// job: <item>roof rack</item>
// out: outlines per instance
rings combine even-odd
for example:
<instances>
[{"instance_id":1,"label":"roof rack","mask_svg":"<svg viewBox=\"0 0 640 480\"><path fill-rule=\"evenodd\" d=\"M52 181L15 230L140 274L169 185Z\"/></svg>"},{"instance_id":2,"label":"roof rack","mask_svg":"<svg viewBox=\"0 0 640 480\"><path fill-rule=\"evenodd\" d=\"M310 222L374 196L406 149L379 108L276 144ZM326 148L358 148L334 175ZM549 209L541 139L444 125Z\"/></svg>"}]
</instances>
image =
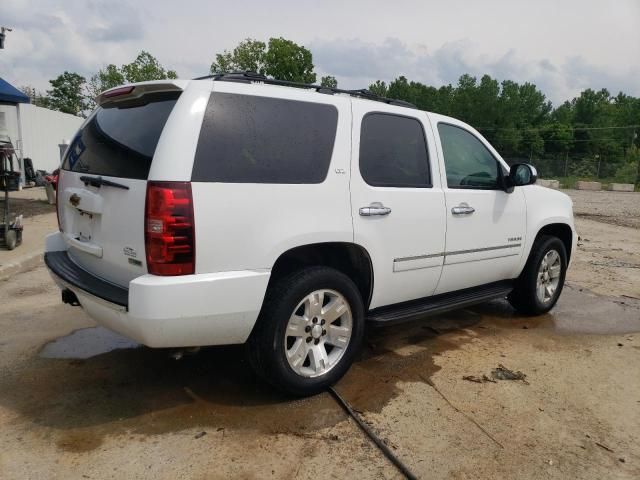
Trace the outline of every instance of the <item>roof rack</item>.
<instances>
[{"instance_id":1,"label":"roof rack","mask_svg":"<svg viewBox=\"0 0 640 480\"><path fill-rule=\"evenodd\" d=\"M198 80L211 79L215 81L223 81L245 83L260 83L274 85L286 86L298 88L312 89L320 93L329 94L341 93L350 95L356 97L385 103L393 105L417 109L414 104L401 100L388 98L376 95L366 89L352 90L346 90L337 88L291 81L272 79L258 73L249 71L237 71L239 72L220 73L194 78L194 80Z\"/></svg>"}]
</instances>

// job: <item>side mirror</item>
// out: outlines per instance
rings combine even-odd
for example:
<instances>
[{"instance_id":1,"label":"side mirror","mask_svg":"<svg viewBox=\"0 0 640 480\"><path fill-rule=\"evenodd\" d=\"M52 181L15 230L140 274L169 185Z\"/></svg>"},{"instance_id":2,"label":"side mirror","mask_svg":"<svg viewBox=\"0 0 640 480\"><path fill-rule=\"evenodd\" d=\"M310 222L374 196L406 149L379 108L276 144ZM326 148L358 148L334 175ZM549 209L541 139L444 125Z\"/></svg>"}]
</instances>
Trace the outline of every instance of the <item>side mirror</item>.
<instances>
[{"instance_id":1,"label":"side mirror","mask_svg":"<svg viewBox=\"0 0 640 480\"><path fill-rule=\"evenodd\" d=\"M509 174L507 178L509 187L522 186L534 184L537 179L537 171L535 167L529 164L523 163L515 164L511 166Z\"/></svg>"}]
</instances>

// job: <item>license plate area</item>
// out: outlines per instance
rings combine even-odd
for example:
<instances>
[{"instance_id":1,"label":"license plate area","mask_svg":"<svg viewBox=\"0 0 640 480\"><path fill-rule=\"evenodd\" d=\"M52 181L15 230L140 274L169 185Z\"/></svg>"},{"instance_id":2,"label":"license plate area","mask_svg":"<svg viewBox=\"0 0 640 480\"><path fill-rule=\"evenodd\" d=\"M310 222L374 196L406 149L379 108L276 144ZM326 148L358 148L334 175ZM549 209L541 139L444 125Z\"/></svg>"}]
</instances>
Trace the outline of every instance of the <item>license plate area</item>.
<instances>
[{"instance_id":1,"label":"license plate area","mask_svg":"<svg viewBox=\"0 0 640 480\"><path fill-rule=\"evenodd\" d=\"M86 213L81 211L77 211L75 215L75 227L71 233L75 236L78 241L85 242L92 242L92 236L94 219L94 215Z\"/></svg>"}]
</instances>

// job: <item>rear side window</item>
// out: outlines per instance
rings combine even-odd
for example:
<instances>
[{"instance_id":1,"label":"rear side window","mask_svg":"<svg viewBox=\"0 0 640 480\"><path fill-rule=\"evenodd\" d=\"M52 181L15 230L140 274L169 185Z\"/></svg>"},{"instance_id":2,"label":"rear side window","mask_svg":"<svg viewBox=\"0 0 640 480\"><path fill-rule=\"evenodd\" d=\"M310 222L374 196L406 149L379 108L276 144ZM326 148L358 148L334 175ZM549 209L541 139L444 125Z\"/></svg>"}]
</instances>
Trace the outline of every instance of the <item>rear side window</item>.
<instances>
[{"instance_id":1,"label":"rear side window","mask_svg":"<svg viewBox=\"0 0 640 480\"><path fill-rule=\"evenodd\" d=\"M332 154L336 132L338 114L336 108L330 105L263 97L213 92L205 113L197 148L191 181L202 182L308 184L323 182L327 174Z\"/></svg>"},{"instance_id":2,"label":"rear side window","mask_svg":"<svg viewBox=\"0 0 640 480\"><path fill-rule=\"evenodd\" d=\"M178 94L146 96L141 100L105 108L99 107L76 136L70 146L63 163L63 169L82 173L136 179L147 179L154 153L164 126L178 98Z\"/></svg>"},{"instance_id":3,"label":"rear side window","mask_svg":"<svg viewBox=\"0 0 640 480\"><path fill-rule=\"evenodd\" d=\"M431 183L428 154L424 132L421 122L414 118L382 113L370 113L363 118L361 129L359 166L362 177L370 185L375 186L398 187L430 187Z\"/></svg>"}]
</instances>

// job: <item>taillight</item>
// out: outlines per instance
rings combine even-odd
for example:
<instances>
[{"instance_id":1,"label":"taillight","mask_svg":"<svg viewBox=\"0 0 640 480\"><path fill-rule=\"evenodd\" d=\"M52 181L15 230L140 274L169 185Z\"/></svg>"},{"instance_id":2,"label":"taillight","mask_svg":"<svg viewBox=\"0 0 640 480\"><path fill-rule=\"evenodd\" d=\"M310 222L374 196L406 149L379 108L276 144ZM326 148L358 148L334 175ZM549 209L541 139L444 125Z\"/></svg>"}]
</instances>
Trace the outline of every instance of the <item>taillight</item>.
<instances>
[{"instance_id":1,"label":"taillight","mask_svg":"<svg viewBox=\"0 0 640 480\"><path fill-rule=\"evenodd\" d=\"M193 274L195 270L195 239L193 205L190 182L168 182L148 181L147 186L145 213L145 246L148 271L152 274L168 276Z\"/></svg>"}]
</instances>

